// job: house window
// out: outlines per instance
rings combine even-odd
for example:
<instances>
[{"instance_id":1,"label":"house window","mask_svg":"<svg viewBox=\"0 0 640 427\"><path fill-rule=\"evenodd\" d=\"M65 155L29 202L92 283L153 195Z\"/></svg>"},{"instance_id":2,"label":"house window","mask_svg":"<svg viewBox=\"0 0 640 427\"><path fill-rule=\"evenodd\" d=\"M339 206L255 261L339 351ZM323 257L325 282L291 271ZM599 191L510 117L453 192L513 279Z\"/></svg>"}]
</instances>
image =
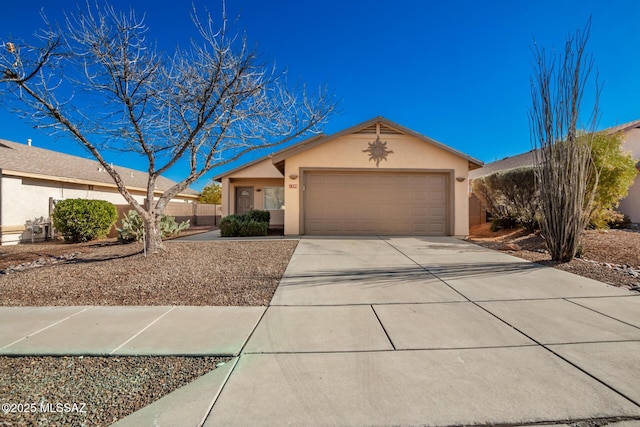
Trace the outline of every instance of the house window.
<instances>
[{"instance_id":1,"label":"house window","mask_svg":"<svg viewBox=\"0 0 640 427\"><path fill-rule=\"evenodd\" d=\"M283 208L284 202L284 187L264 187L264 210L279 210Z\"/></svg>"}]
</instances>

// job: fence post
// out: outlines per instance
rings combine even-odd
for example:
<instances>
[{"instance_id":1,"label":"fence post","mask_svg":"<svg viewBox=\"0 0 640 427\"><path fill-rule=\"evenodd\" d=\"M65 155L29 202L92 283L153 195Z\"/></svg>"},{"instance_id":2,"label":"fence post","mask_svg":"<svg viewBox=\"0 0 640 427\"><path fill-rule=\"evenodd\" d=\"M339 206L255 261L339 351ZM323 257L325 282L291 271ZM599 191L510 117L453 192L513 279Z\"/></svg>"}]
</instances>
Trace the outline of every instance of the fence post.
<instances>
[{"instance_id":1,"label":"fence post","mask_svg":"<svg viewBox=\"0 0 640 427\"><path fill-rule=\"evenodd\" d=\"M198 224L198 214L197 216L198 211L197 207L198 203L197 200L196 202L192 203L192 218L194 226L197 226Z\"/></svg>"}]
</instances>

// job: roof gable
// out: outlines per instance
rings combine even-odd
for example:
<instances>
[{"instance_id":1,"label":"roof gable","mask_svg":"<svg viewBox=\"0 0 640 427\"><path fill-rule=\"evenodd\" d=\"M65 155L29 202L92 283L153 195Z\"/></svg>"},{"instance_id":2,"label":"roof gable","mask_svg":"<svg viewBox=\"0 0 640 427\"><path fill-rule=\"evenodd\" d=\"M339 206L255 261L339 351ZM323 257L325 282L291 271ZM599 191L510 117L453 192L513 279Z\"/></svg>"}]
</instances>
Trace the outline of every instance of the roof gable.
<instances>
[{"instance_id":1,"label":"roof gable","mask_svg":"<svg viewBox=\"0 0 640 427\"><path fill-rule=\"evenodd\" d=\"M331 135L318 135L286 148L273 155L273 162L280 171L284 173L284 161L290 157L317 146L329 142L346 135L355 134L388 135L407 135L412 136L426 143L431 144L439 148L449 152L468 161L470 169L475 169L482 166L483 162L430 138L404 127L381 116L379 116Z\"/></svg>"},{"instance_id":2,"label":"roof gable","mask_svg":"<svg viewBox=\"0 0 640 427\"><path fill-rule=\"evenodd\" d=\"M260 158L226 172L219 176L214 177L213 180L220 182L222 178L227 176L235 178L247 177L256 178L283 178L283 174L276 169L272 161L272 155Z\"/></svg>"}]
</instances>

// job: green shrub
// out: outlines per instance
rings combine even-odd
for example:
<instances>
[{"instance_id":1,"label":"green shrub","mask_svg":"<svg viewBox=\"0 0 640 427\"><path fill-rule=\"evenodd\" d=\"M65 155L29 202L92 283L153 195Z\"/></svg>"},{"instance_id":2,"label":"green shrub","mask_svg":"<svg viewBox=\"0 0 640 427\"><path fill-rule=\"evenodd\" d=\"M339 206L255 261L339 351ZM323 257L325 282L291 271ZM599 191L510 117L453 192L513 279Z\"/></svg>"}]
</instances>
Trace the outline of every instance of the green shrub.
<instances>
[{"instance_id":1,"label":"green shrub","mask_svg":"<svg viewBox=\"0 0 640 427\"><path fill-rule=\"evenodd\" d=\"M240 227L241 217L234 215L230 215L223 218L220 223L221 237L236 237L240 235Z\"/></svg>"},{"instance_id":2,"label":"green shrub","mask_svg":"<svg viewBox=\"0 0 640 427\"><path fill-rule=\"evenodd\" d=\"M246 220L240 223L239 236L266 236L268 228L268 222L261 222L253 220Z\"/></svg>"},{"instance_id":3,"label":"green shrub","mask_svg":"<svg viewBox=\"0 0 640 427\"><path fill-rule=\"evenodd\" d=\"M235 237L258 236L266 236L269 224L270 214L268 211L253 210L242 216L234 215L230 215L223 218L220 223L221 237Z\"/></svg>"},{"instance_id":4,"label":"green shrub","mask_svg":"<svg viewBox=\"0 0 640 427\"><path fill-rule=\"evenodd\" d=\"M117 219L117 211L114 205L106 201L98 200L74 199L66 199L56 203L52 216L55 229L62 235L65 241L77 243L106 237L110 229Z\"/></svg>"},{"instance_id":5,"label":"green shrub","mask_svg":"<svg viewBox=\"0 0 640 427\"><path fill-rule=\"evenodd\" d=\"M598 229L605 229L617 223L625 222L615 210L619 205L619 201L628 194L628 190L633 183L638 172L636 168L636 162L631 155L623 150L622 145L624 138L624 134L620 132L613 134L600 133L593 135L591 154L596 168L598 172L597 181L595 176L590 177L588 192L596 185L594 199L590 211L590 227Z\"/></svg>"},{"instance_id":6,"label":"green shrub","mask_svg":"<svg viewBox=\"0 0 640 427\"><path fill-rule=\"evenodd\" d=\"M268 224L270 220L270 212L265 210L251 210L244 215L245 219L251 221L251 220L259 222L264 222Z\"/></svg>"},{"instance_id":7,"label":"green shrub","mask_svg":"<svg viewBox=\"0 0 640 427\"><path fill-rule=\"evenodd\" d=\"M118 232L118 240L123 243L127 243L135 241L141 241L144 236L144 223L141 216L134 210L129 210L127 214L121 220L122 227L116 229ZM178 235L182 231L189 228L190 224L189 220L177 224L173 216L162 215L159 225L162 239Z\"/></svg>"}]
</instances>

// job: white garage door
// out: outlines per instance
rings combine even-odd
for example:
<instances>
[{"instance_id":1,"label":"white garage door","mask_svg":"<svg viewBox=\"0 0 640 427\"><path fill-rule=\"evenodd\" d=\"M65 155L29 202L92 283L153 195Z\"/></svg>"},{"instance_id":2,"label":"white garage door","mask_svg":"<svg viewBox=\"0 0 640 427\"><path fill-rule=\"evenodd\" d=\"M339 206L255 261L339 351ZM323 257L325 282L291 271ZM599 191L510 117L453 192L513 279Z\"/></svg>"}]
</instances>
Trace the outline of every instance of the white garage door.
<instances>
[{"instance_id":1,"label":"white garage door","mask_svg":"<svg viewBox=\"0 0 640 427\"><path fill-rule=\"evenodd\" d=\"M304 233L312 235L445 235L449 234L448 220L449 216L448 174L437 173L327 172L305 172L304 193Z\"/></svg>"}]
</instances>

